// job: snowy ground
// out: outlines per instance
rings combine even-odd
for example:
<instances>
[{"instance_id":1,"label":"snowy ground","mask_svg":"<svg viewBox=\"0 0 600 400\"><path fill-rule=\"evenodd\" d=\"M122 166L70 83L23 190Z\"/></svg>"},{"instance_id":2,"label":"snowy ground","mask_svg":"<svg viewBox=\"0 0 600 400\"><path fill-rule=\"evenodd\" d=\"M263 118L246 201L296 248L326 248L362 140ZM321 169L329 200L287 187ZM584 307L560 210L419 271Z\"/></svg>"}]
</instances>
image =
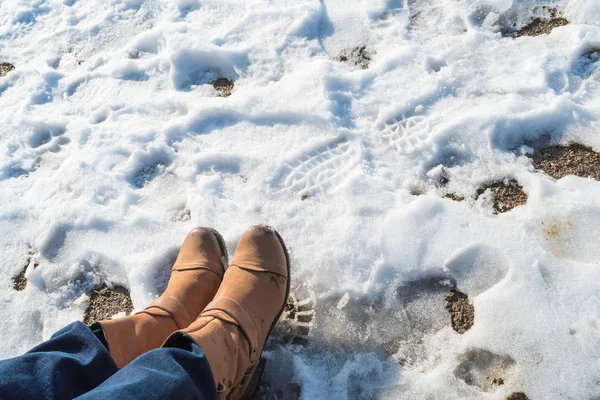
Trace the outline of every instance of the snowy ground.
<instances>
[{"instance_id":1,"label":"snowy ground","mask_svg":"<svg viewBox=\"0 0 600 400\"><path fill-rule=\"evenodd\" d=\"M305 330L309 344L271 345L266 381L272 394L304 398L503 399L513 392L525 392L530 399L600 399L600 182L569 176L557 181L534 169L526 153L541 139L556 143L578 142L600 151L600 71L593 55L600 46L600 3L596 0L247 0L8 0L0 2L0 60L16 67L0 80L0 358L20 354L71 321L80 320L89 300L84 288L103 280L129 288L135 308L142 308L158 294L157 276L167 266L188 230L198 225L215 227L224 235L232 252L241 233L250 224L267 223L277 227L292 251L295 294L310 303ZM507 178L516 180L528 195L528 204L495 216L488 197L473 198L479 186ZM444 299L455 282L475 308L474 326L462 335L452 330ZM555 28L548 36L510 38L507 33L549 13L543 6L554 6L571 24ZM235 82L231 97L220 96L211 84L218 77ZM27 266L27 288L16 292L12 279ZM449 192L468 199L460 203L444 197Z\"/></svg>"}]
</instances>

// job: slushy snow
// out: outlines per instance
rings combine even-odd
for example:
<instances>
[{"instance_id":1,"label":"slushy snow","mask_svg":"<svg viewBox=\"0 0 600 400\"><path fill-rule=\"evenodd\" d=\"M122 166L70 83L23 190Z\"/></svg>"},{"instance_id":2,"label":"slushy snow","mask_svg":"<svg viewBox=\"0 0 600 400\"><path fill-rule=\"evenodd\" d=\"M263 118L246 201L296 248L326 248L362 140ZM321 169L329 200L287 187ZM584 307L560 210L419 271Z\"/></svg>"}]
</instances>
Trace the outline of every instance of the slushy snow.
<instances>
[{"instance_id":1,"label":"slushy snow","mask_svg":"<svg viewBox=\"0 0 600 400\"><path fill-rule=\"evenodd\" d=\"M276 227L287 243L293 260L292 287L315 304L307 344L269 344L265 383L273 395L311 399L501 399L521 390L531 399L598 399L600 388L600 182L571 176L556 180L534 169L528 154L541 139L554 144L576 142L600 151L600 66L593 54L600 46L600 3L596 0L359 0L108 0L7 0L0 3L0 60L16 67L0 80L0 358L21 354L72 321L81 320L89 300L89 287L104 281L128 287L136 310L143 308L158 294L157 276L163 276L187 232L197 225L218 228L232 253L241 234L250 224L265 223ZM529 197L526 205L496 216L484 196L474 201L475 190L488 183L509 178L517 180ZM462 335L452 330L444 299L454 284L470 298L475 310L474 326ZM571 23L539 37L508 38L505 34L548 12L542 6L554 7ZM363 46L371 59L367 68L337 58ZM220 96L211 83L225 77L235 84L231 97ZM24 291L12 290L12 279L24 269L28 283ZM460 203L444 197L447 192L468 198Z\"/></svg>"}]
</instances>

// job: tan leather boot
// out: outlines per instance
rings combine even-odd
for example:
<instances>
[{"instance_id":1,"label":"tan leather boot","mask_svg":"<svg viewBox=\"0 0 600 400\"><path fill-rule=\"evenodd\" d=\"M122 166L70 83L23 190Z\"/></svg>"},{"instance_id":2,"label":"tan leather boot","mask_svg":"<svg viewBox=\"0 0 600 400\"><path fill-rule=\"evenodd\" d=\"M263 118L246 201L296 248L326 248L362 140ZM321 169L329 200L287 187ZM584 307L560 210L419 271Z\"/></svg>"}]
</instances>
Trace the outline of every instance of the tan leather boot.
<instances>
[{"instance_id":1,"label":"tan leather boot","mask_svg":"<svg viewBox=\"0 0 600 400\"><path fill-rule=\"evenodd\" d=\"M160 347L167 337L177 330L187 328L213 298L222 280L227 259L226 246L220 234L210 228L196 228L187 235L180 250L172 271L168 286L163 294L142 311L134 315L113 320L104 320L92 325L92 328L101 328L112 356L118 367L121 368L143 353Z\"/></svg>"},{"instance_id":2,"label":"tan leather boot","mask_svg":"<svg viewBox=\"0 0 600 400\"><path fill-rule=\"evenodd\" d=\"M223 281L213 301L207 305L196 321L187 328L174 334L165 342L164 347L185 347L185 337L193 339L203 350L210 365L220 399L238 399L250 397L258 386L260 374L257 370L264 345L269 334L283 311L289 292L289 258L282 239L276 231L269 227L255 226L250 228L242 235L231 264L225 273Z\"/></svg>"}]
</instances>

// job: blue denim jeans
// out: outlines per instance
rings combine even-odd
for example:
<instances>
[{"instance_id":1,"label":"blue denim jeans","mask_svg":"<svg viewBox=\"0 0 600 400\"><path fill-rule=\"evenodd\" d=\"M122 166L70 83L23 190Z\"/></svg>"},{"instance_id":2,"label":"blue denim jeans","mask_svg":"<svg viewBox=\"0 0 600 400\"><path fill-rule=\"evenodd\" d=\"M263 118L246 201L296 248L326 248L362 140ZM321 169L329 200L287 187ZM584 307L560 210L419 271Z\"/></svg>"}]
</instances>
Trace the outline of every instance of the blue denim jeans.
<instances>
[{"instance_id":1,"label":"blue denim jeans","mask_svg":"<svg viewBox=\"0 0 600 400\"><path fill-rule=\"evenodd\" d=\"M210 400L218 398L211 370L203 352L197 344L190 339L182 337L178 341L180 347L160 348L145 353L119 371L107 348L91 329L80 322L74 322L56 333L48 340L19 357L0 361L0 399L71 399L75 398L88 399L193 399Z\"/></svg>"}]
</instances>

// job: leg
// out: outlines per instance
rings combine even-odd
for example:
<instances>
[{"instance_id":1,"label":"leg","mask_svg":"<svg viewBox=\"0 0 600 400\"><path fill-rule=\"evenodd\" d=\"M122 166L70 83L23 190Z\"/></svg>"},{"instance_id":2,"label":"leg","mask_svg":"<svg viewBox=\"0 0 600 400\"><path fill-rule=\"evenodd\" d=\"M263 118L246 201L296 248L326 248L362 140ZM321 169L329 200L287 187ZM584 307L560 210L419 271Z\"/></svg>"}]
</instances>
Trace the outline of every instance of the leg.
<instances>
[{"instance_id":1,"label":"leg","mask_svg":"<svg viewBox=\"0 0 600 400\"><path fill-rule=\"evenodd\" d=\"M96 387L117 371L117 367L106 347L92 331L81 322L75 322L55 333L51 339L37 346L24 355L14 358L0 361L0 399L34 399L71 399Z\"/></svg>"},{"instance_id":2,"label":"leg","mask_svg":"<svg viewBox=\"0 0 600 400\"><path fill-rule=\"evenodd\" d=\"M217 395L214 380L210 367L204 353L197 344L190 339L179 348L164 348L152 350L142 355L117 372L94 390L83 395L78 399L97 399L102 400L119 398L124 399L142 398L147 399L186 399L217 400Z\"/></svg>"}]
</instances>

